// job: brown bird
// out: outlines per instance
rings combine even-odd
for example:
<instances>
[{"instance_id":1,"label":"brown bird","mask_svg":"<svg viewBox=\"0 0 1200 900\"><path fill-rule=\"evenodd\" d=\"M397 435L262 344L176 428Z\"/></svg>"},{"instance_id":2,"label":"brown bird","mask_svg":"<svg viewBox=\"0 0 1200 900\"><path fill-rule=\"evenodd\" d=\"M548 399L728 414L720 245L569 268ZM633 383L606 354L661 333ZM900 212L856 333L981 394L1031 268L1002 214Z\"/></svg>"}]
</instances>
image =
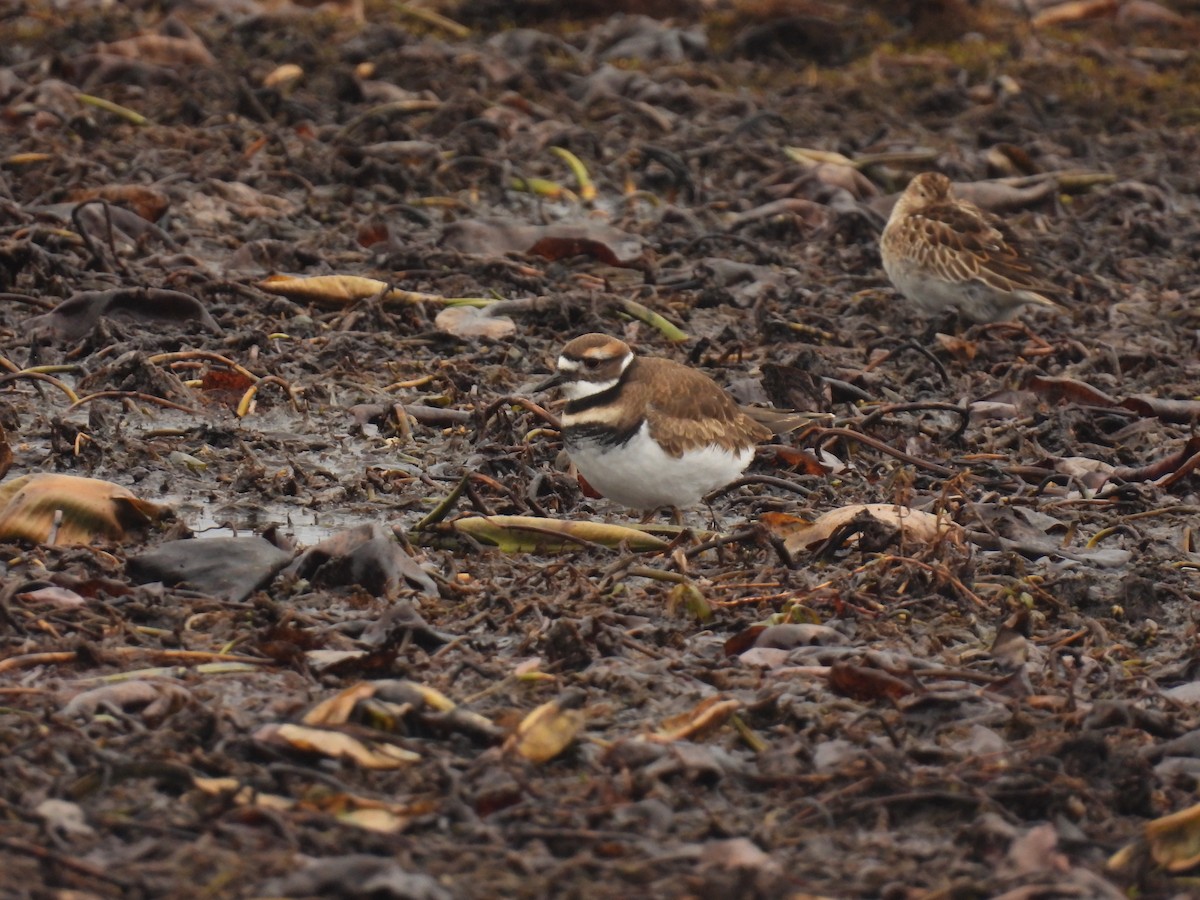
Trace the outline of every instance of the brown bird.
<instances>
[{"instance_id":1,"label":"brown bird","mask_svg":"<svg viewBox=\"0 0 1200 900\"><path fill-rule=\"evenodd\" d=\"M1001 220L983 211L967 200L952 198L950 179L939 173L923 173L915 176L897 201L880 239L881 261L890 281L903 295L926 314L955 310L973 322L995 322L1011 318L1021 306L1028 304L1057 309L1062 308L1046 295L1063 294L1062 289L1045 281L1015 245L1015 238Z\"/></svg>"},{"instance_id":2,"label":"brown bird","mask_svg":"<svg viewBox=\"0 0 1200 900\"><path fill-rule=\"evenodd\" d=\"M556 374L537 387L537 391L559 386L568 402L562 418L564 446L583 478L603 496L634 510L652 510L666 505L681 508L696 504L704 495L737 479L753 459L756 444L777 433L794 429L812 416L741 407L706 374L668 359L636 356L623 340L594 332L567 342L557 361Z\"/></svg>"}]
</instances>

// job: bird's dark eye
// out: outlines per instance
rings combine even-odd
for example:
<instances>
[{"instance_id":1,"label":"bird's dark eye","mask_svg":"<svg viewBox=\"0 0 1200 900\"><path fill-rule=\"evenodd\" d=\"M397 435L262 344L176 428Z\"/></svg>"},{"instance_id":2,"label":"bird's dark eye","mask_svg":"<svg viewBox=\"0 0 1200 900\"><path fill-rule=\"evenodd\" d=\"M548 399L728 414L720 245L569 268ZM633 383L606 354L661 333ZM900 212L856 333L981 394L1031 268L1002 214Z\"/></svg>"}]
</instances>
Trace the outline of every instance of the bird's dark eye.
<instances>
[{"instance_id":1,"label":"bird's dark eye","mask_svg":"<svg viewBox=\"0 0 1200 900\"><path fill-rule=\"evenodd\" d=\"M595 358L588 358L583 361L586 369L592 370L596 369L599 364L600 364L600 360Z\"/></svg>"}]
</instances>

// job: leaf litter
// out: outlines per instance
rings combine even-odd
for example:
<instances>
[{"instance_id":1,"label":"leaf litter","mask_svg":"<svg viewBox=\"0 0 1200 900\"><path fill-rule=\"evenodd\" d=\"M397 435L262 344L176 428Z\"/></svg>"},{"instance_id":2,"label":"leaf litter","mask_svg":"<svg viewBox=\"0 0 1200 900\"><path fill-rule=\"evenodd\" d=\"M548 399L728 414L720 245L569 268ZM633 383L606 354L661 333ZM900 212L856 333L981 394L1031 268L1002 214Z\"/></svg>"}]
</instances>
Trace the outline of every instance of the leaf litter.
<instances>
[{"instance_id":1,"label":"leaf litter","mask_svg":"<svg viewBox=\"0 0 1200 900\"><path fill-rule=\"evenodd\" d=\"M1196 667L1197 361L1196 9L1188 3L985 3L815 3L790 16L770 4L668 4L672 19L536 4L272 6L28 3L8 16L0 53L0 459L6 503L0 614L0 799L8 813L0 842L1 891L119 896L862 896L1182 896L1195 888L1200 677ZM640 350L701 366L745 402L825 415L763 447L748 476L673 526L641 525L595 496L559 460L557 408L529 395L568 338L593 330L618 334ZM876 246L885 215L910 176L931 167L946 172L975 203L1008 217L1069 293L1066 312L976 328L919 318L885 282Z\"/></svg>"}]
</instances>

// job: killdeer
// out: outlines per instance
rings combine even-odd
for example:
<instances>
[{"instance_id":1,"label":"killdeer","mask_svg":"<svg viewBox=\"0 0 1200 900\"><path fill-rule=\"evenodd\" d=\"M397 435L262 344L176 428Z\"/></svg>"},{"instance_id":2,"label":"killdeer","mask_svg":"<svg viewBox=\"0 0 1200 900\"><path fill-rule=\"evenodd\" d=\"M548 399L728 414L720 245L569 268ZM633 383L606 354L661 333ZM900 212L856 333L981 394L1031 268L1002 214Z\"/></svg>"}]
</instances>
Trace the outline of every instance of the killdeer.
<instances>
[{"instance_id":1,"label":"killdeer","mask_svg":"<svg viewBox=\"0 0 1200 900\"><path fill-rule=\"evenodd\" d=\"M565 449L584 479L603 496L631 509L649 511L666 505L681 508L696 504L705 494L737 479L753 459L755 445L777 432L796 427L777 410L762 410L768 425L755 420L756 410L740 406L706 374L670 360L636 356L623 340L595 332L571 340L562 350L553 376L537 387L537 391L559 386L567 402L562 420Z\"/></svg>"},{"instance_id":2,"label":"killdeer","mask_svg":"<svg viewBox=\"0 0 1200 900\"><path fill-rule=\"evenodd\" d=\"M1015 245L1015 239L1002 221L965 200L952 198L950 179L939 173L922 173L913 178L895 205L879 242L883 266L892 284L924 313L933 313L956 309L973 322L995 322L1011 318L1025 304L1062 309L1045 294L1062 293L1061 289L1044 281Z\"/></svg>"}]
</instances>

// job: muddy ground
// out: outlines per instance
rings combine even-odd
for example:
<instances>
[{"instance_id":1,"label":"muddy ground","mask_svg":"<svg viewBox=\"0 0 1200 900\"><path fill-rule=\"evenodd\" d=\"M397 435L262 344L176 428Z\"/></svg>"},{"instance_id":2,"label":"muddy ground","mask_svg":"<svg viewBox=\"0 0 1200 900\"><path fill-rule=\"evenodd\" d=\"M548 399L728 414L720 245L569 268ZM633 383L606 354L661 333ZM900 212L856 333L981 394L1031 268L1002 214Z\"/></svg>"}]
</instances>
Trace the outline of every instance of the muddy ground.
<instances>
[{"instance_id":1,"label":"muddy ground","mask_svg":"<svg viewBox=\"0 0 1200 900\"><path fill-rule=\"evenodd\" d=\"M87 546L5 539L0 617L0 897L1104 897L1190 896L1191 823L1145 826L1192 805L1200 769L1196 556L1200 138L1200 16L1187 4L801 4L707 10L662 3L668 20L533 4L444 7L447 21L368 1L365 26L349 10L259 10L254 3L28 3L0 10L0 417L12 455L7 480L39 472L101 478L172 509L174 518ZM714 498L664 552L588 543L510 552L464 536L455 520L504 513L631 525L637 519L585 493L560 463L552 397L529 395L566 338L592 330L620 334L641 350L698 365L744 400L829 412L834 420L763 447L746 483ZM940 169L1010 221L1069 293L1064 310L985 328L919 318L885 283L876 244L892 195L922 169ZM884 525L842 528L811 545L781 538L788 525L857 502L913 507L962 526L933 540ZM270 275L376 278L340 300L326 283L260 286Z\"/></svg>"}]
</instances>

